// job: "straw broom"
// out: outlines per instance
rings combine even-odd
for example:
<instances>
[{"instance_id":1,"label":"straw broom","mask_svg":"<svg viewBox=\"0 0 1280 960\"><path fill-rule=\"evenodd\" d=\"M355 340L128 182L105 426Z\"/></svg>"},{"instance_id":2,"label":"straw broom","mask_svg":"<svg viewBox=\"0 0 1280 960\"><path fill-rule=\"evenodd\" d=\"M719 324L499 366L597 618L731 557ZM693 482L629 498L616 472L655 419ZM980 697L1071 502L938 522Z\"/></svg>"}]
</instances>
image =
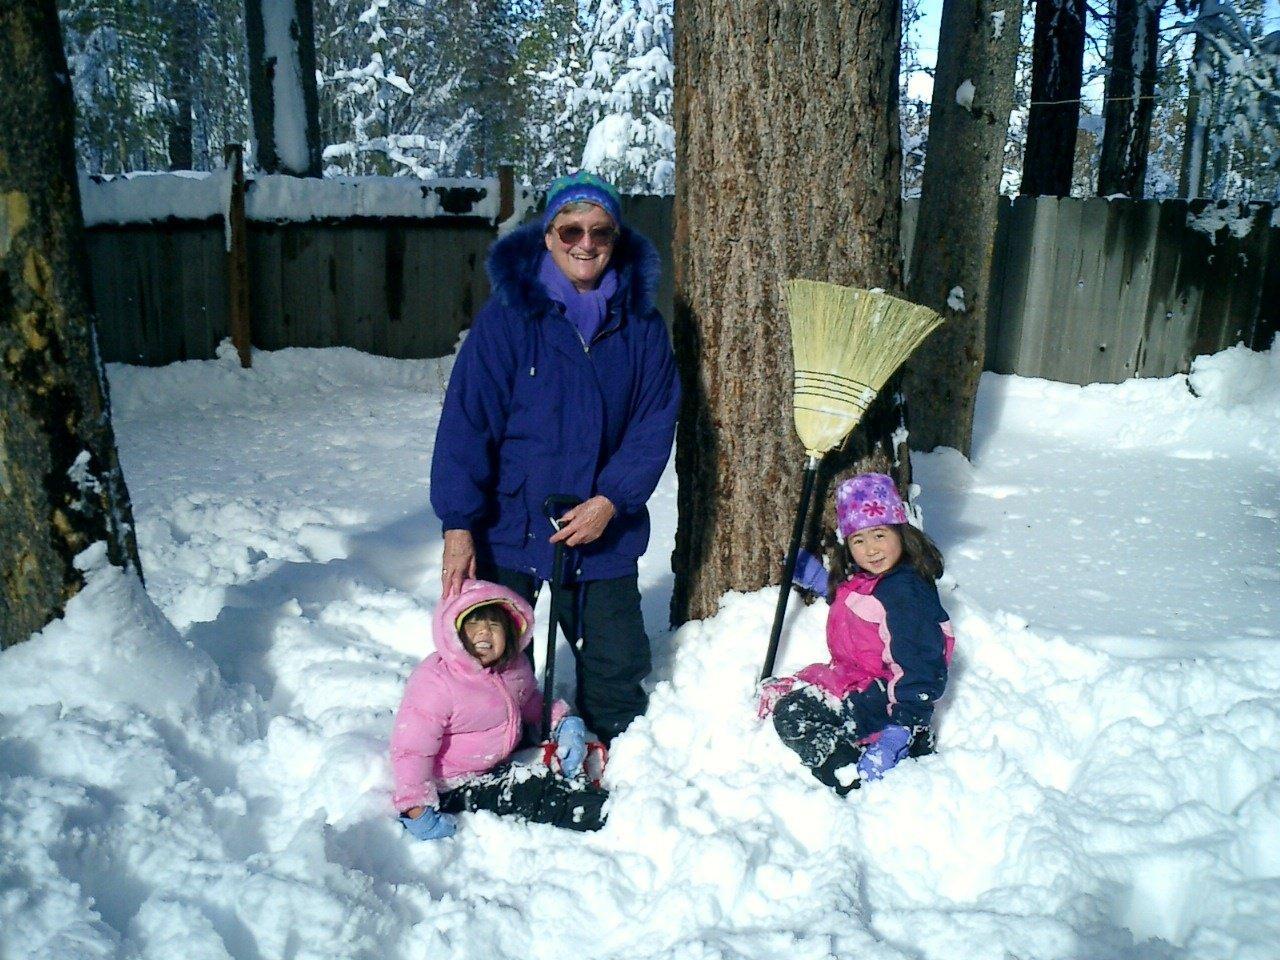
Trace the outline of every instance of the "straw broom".
<instances>
[{"instance_id":1,"label":"straw broom","mask_svg":"<svg viewBox=\"0 0 1280 960\"><path fill-rule=\"evenodd\" d=\"M843 444L887 380L943 320L934 310L882 293L816 281L793 279L788 282L787 304L791 328L795 374L793 401L796 430L808 454L801 499L784 565L782 582L761 680L772 674L800 543L818 468L825 454Z\"/></svg>"}]
</instances>

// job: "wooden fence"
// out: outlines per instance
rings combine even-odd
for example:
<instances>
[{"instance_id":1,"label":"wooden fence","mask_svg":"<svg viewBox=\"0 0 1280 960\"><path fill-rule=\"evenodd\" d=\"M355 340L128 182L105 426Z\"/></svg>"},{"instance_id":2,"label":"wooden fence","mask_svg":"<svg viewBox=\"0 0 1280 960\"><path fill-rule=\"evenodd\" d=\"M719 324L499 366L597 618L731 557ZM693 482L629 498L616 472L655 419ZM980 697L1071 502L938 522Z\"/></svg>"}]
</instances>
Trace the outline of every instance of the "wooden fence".
<instances>
[{"instance_id":1,"label":"wooden fence","mask_svg":"<svg viewBox=\"0 0 1280 960\"><path fill-rule=\"evenodd\" d=\"M1001 202L992 284L987 369L1081 384L1184 372L1193 356L1240 342L1265 348L1280 326L1280 219L1268 204L1221 208L1205 203L1021 198ZM495 235L494 216L443 217L335 217L303 223L249 222L248 231L251 312L254 345L268 350L291 346L346 346L399 358L448 354L487 294L483 257ZM104 356L109 360L153 365L209 357L228 332L226 257L221 217L202 220L92 226L89 231L91 274ZM671 261L672 209L671 198L625 197L624 218L655 241L665 265L658 301L670 318L673 293ZM908 243L914 227L914 203L907 202L903 240Z\"/></svg>"},{"instance_id":2,"label":"wooden fence","mask_svg":"<svg viewBox=\"0 0 1280 960\"><path fill-rule=\"evenodd\" d=\"M1142 201L1021 197L1001 203L990 293L991 311L985 365L990 370L1076 383L1117 382L1136 376L1159 377L1185 371L1194 357L1242 342L1256 349L1266 348L1280 327L1280 230L1272 223L1276 213L1269 204L1221 207L1207 201Z\"/></svg>"},{"instance_id":3,"label":"wooden fence","mask_svg":"<svg viewBox=\"0 0 1280 960\"><path fill-rule=\"evenodd\" d=\"M488 292L481 263L494 234L491 222L449 220L281 224L251 223L248 229L250 305L254 346L262 348L346 346L393 357L428 357L448 354ZM108 360L156 366L178 360L211 358L219 342L229 334L228 293L223 225L214 223L92 227L88 239L91 276L103 356Z\"/></svg>"}]
</instances>

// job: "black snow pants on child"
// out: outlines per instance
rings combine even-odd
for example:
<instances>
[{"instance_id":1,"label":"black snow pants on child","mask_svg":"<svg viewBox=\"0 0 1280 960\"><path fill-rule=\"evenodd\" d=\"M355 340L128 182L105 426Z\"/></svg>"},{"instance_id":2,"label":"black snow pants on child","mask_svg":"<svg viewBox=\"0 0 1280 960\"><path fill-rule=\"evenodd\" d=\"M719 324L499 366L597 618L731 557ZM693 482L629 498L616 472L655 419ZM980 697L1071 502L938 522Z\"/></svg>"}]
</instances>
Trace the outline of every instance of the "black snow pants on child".
<instances>
[{"instance_id":1,"label":"black snow pants on child","mask_svg":"<svg viewBox=\"0 0 1280 960\"><path fill-rule=\"evenodd\" d=\"M576 712L606 746L647 709L648 697L641 683L651 670L651 649L642 616L637 576L586 582L575 587L557 587L553 592L553 610L564 636L572 641L576 624L584 639L580 647L571 642L576 668ZM481 563L477 576L509 588L534 605L541 585L533 575ZM532 663L532 647L526 650Z\"/></svg>"},{"instance_id":2,"label":"black snow pants on child","mask_svg":"<svg viewBox=\"0 0 1280 960\"><path fill-rule=\"evenodd\" d=\"M566 779L542 765L525 765L506 762L485 773L475 775L459 786L441 793L440 808L441 812L456 813L484 810L577 831L595 831L601 828L605 819L602 808L609 795L606 790L581 781Z\"/></svg>"},{"instance_id":3,"label":"black snow pants on child","mask_svg":"<svg viewBox=\"0 0 1280 960\"><path fill-rule=\"evenodd\" d=\"M839 701L814 686L803 687L779 698L773 716L774 725L783 743L796 752L817 779L843 796L861 785L856 766L866 748L858 741L884 728L887 715L887 698L883 685L877 682L864 691L852 694ZM924 726L912 727L908 757L919 757L934 752L934 738L931 728Z\"/></svg>"}]
</instances>

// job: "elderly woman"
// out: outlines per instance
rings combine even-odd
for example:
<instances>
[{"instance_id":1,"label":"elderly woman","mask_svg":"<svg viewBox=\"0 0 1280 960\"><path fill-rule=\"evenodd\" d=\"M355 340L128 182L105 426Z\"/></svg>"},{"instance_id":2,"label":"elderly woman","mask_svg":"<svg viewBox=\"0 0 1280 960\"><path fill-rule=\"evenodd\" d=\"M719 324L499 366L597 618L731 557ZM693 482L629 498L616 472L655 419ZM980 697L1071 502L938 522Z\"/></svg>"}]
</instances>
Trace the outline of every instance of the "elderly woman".
<instances>
[{"instance_id":1,"label":"elderly woman","mask_svg":"<svg viewBox=\"0 0 1280 960\"><path fill-rule=\"evenodd\" d=\"M654 303L660 261L652 244L622 223L619 195L607 182L588 173L558 178L549 189L545 216L497 241L487 261L492 293L458 353L436 436L431 477L431 502L444 527L443 590L446 597L458 591L464 578L480 577L507 586L532 602L542 581L551 579L555 544L568 547L565 582L553 586L553 609L568 637L577 623L577 710L606 744L647 708L647 697L641 685L652 664L637 591L637 561L648 545L650 526L646 505L670 456L680 392L667 328ZM565 513L557 533L542 511L549 494L571 494L583 502Z\"/></svg>"}]
</instances>

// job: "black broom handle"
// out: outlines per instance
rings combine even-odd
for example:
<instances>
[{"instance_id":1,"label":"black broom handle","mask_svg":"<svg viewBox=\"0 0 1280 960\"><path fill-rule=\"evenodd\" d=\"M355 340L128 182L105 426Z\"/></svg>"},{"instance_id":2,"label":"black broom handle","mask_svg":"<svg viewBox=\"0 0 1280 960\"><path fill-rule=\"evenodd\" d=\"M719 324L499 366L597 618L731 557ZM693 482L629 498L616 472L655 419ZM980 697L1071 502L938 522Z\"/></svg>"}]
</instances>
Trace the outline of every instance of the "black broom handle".
<instances>
[{"instance_id":1,"label":"black broom handle","mask_svg":"<svg viewBox=\"0 0 1280 960\"><path fill-rule=\"evenodd\" d=\"M799 547L820 460L818 457L810 457L804 475L801 499L784 565L782 581L763 670L760 679L764 680L772 675L796 565Z\"/></svg>"}]
</instances>

